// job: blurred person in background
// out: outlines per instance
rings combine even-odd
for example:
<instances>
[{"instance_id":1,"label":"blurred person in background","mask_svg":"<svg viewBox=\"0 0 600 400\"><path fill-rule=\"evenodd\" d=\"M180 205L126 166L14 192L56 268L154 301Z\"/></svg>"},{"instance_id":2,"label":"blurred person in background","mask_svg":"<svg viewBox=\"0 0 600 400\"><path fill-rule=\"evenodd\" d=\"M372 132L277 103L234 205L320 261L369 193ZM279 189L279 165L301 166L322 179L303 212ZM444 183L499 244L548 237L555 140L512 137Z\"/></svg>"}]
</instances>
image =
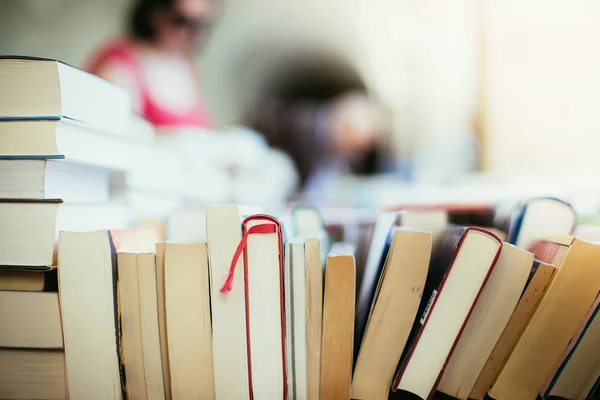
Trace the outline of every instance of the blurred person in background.
<instances>
[{"instance_id":1,"label":"blurred person in background","mask_svg":"<svg viewBox=\"0 0 600 400\"><path fill-rule=\"evenodd\" d=\"M219 5L218 0L135 0L129 20L127 36L110 41L99 48L88 61L86 70L123 87L129 91L136 112L158 128L213 128L214 124L205 105L201 92L200 78L191 57L205 41Z\"/></svg>"},{"instance_id":2,"label":"blurred person in background","mask_svg":"<svg viewBox=\"0 0 600 400\"><path fill-rule=\"evenodd\" d=\"M380 146L383 130L382 113L380 107L368 94L359 76L334 61L326 62L316 57L305 56L303 62L292 61L284 69L281 77L276 74L271 78L273 86L265 88L263 98L248 119L248 124L263 135L269 144L286 152L294 162L299 173L304 193L309 197L317 196L324 187L337 184L343 176L373 174L380 171L382 160Z\"/></svg>"}]
</instances>

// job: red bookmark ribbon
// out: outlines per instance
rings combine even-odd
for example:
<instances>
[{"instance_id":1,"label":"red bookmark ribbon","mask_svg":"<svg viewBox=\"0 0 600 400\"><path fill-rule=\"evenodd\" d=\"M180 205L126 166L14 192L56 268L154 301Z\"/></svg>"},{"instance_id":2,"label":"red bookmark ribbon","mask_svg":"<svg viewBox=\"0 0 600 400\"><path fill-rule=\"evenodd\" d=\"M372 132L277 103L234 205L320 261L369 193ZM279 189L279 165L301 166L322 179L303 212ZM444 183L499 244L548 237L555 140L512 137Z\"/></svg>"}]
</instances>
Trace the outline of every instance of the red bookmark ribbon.
<instances>
[{"instance_id":1,"label":"red bookmark ribbon","mask_svg":"<svg viewBox=\"0 0 600 400\"><path fill-rule=\"evenodd\" d=\"M249 234L268 234L277 232L277 227L275 224L267 223L253 226L246 230L243 235L241 240L237 247L232 260L228 275L225 282L220 290L221 293L225 294L231 291L233 287L233 283L235 271L236 266L239 258L246 247Z\"/></svg>"}]
</instances>

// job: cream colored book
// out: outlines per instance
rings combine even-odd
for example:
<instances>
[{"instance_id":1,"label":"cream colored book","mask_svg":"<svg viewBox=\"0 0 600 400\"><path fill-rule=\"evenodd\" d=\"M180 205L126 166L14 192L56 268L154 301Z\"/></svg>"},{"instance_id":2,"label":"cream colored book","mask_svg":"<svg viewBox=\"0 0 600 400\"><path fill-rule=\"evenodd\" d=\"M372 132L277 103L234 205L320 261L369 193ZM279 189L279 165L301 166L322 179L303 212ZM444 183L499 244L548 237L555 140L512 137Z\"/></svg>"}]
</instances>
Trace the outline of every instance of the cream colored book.
<instances>
[{"instance_id":1,"label":"cream colored book","mask_svg":"<svg viewBox=\"0 0 600 400\"><path fill-rule=\"evenodd\" d=\"M287 242L285 246L285 257L286 263L284 280L287 295L285 301L287 358L288 366L288 399L305 399L307 395L307 354L306 331L307 326L306 313L306 284L305 251L303 243Z\"/></svg>"},{"instance_id":2,"label":"cream colored book","mask_svg":"<svg viewBox=\"0 0 600 400\"><path fill-rule=\"evenodd\" d=\"M156 252L156 277L157 293L158 317L161 355L163 380L166 400L172 399L171 392L168 346L168 337L166 323L165 294L165 266L164 262L166 243L157 243L155 248Z\"/></svg>"},{"instance_id":3,"label":"cream colored book","mask_svg":"<svg viewBox=\"0 0 600 400\"><path fill-rule=\"evenodd\" d=\"M63 338L58 293L42 292L33 293L31 292L5 291L0 293L0 347L27 348L49 348L59 349L63 348Z\"/></svg>"},{"instance_id":4,"label":"cream colored book","mask_svg":"<svg viewBox=\"0 0 600 400\"><path fill-rule=\"evenodd\" d=\"M45 400L67 399L67 385L65 373L65 359L63 350L14 349L0 349L0 398L4 399L21 400L37 399Z\"/></svg>"},{"instance_id":5,"label":"cream colored book","mask_svg":"<svg viewBox=\"0 0 600 400\"><path fill-rule=\"evenodd\" d=\"M467 400L481 371L510 318L524 289L534 258L533 254L504 242L500 255L476 304L452 355L446 368L437 390L453 397L463 400Z\"/></svg>"},{"instance_id":6,"label":"cream colored book","mask_svg":"<svg viewBox=\"0 0 600 400\"><path fill-rule=\"evenodd\" d=\"M125 368L128 398L137 399L143 399L147 398L142 340L138 276L137 259L137 255L132 253L118 253L118 270L119 274L118 289L119 309L121 328L121 351L123 363Z\"/></svg>"},{"instance_id":7,"label":"cream colored book","mask_svg":"<svg viewBox=\"0 0 600 400\"><path fill-rule=\"evenodd\" d=\"M304 244L304 255L306 270L306 353L307 371L306 375L307 379L307 400L319 400L320 392L321 352L323 300L323 267L321 261L321 252L319 239L313 238L307 238Z\"/></svg>"},{"instance_id":8,"label":"cream colored book","mask_svg":"<svg viewBox=\"0 0 600 400\"><path fill-rule=\"evenodd\" d=\"M172 398L176 400L189 399L215 399L209 296L208 263L206 244L198 244L167 244L165 254L165 281L166 313Z\"/></svg>"},{"instance_id":9,"label":"cream colored book","mask_svg":"<svg viewBox=\"0 0 600 400\"><path fill-rule=\"evenodd\" d=\"M537 396L546 379L560 359L581 322L595 299L600 287L600 268L597 268L597 261L600 257L600 246L577 239L575 239L557 273L555 278L527 328L521 337L498 379L489 393L492 398L501 399L528 400Z\"/></svg>"},{"instance_id":10,"label":"cream colored book","mask_svg":"<svg viewBox=\"0 0 600 400\"><path fill-rule=\"evenodd\" d=\"M87 232L64 232L60 233L58 252L59 284L67 379L68 383L68 399L73 400L121 400L123 395L121 386L116 316L116 265L112 265L116 260L109 233L105 231Z\"/></svg>"},{"instance_id":11,"label":"cream colored book","mask_svg":"<svg viewBox=\"0 0 600 400\"><path fill-rule=\"evenodd\" d=\"M244 279L244 274L240 273L243 267L243 258L239 259L235 267L236 273L232 285L232 290L224 295L219 291L227 278L235 251L241 239L241 220L237 206L208 207L206 214L207 235L209 262L212 314L213 358L215 381L215 395L217 399L228 399L245 400L249 399L249 392L246 329L246 313Z\"/></svg>"},{"instance_id":12,"label":"cream colored book","mask_svg":"<svg viewBox=\"0 0 600 400\"><path fill-rule=\"evenodd\" d=\"M430 261L432 241L432 233L400 229L395 231L383 267L373 301L364 335L355 365L352 383L352 399L387 399L396 369L414 321L421 299Z\"/></svg>"},{"instance_id":13,"label":"cream colored book","mask_svg":"<svg viewBox=\"0 0 600 400\"><path fill-rule=\"evenodd\" d=\"M284 399L286 384L286 374L283 353L285 349L284 330L285 324L284 311L284 294L282 288L284 276L282 253L282 233L279 223L275 218L265 215L253 215L246 218L243 223L244 231L247 236L245 255L245 267L247 295L247 312L246 316L249 348L248 354L251 371L251 387L254 399ZM301 323L293 335L304 334L305 323ZM304 263L298 272L304 277ZM300 398L306 398L305 386ZM304 361L304 376L306 372L306 365ZM289 393L294 388L287 388ZM303 261L303 248L301 256Z\"/></svg>"},{"instance_id":14,"label":"cream colored book","mask_svg":"<svg viewBox=\"0 0 600 400\"><path fill-rule=\"evenodd\" d=\"M159 331L156 266L154 254L144 253L137 255L138 282L140 309L140 318L145 379L147 396L148 400L160 400L165 399L165 390L163 378L163 365L161 355L161 345Z\"/></svg>"},{"instance_id":15,"label":"cream colored book","mask_svg":"<svg viewBox=\"0 0 600 400\"><path fill-rule=\"evenodd\" d=\"M348 400L351 396L351 387L353 352L353 336L355 301L355 264L354 257L350 255L330 255L327 260L324 297L321 378L321 399L336 400Z\"/></svg>"}]
</instances>

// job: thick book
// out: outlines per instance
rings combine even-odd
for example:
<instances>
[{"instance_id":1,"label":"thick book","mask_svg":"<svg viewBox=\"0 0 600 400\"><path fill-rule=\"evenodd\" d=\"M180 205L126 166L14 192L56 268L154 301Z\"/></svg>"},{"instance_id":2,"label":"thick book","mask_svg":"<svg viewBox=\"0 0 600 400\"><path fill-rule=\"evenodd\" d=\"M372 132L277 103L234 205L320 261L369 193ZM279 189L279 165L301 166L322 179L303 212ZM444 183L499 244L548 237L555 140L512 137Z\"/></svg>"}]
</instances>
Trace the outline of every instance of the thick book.
<instances>
[{"instance_id":1,"label":"thick book","mask_svg":"<svg viewBox=\"0 0 600 400\"><path fill-rule=\"evenodd\" d=\"M213 358L215 381L215 398L222 398L244 400L249 400L248 360L247 351L246 316L246 293L243 273L236 273L232 281L232 288L228 293L224 294L219 291L230 271L233 257L242 238L241 217L237 206L217 206L207 208L206 215L206 224L211 294ZM239 258L234 266L235 270L241 270L243 266L243 259Z\"/></svg>"},{"instance_id":2,"label":"thick book","mask_svg":"<svg viewBox=\"0 0 600 400\"><path fill-rule=\"evenodd\" d=\"M367 324L354 369L352 384L352 399L386 399L401 355L403 351L420 303L429 266L432 243L432 234L428 232L398 229L391 232L388 239L387 250L381 261L383 265L376 292L366 320Z\"/></svg>"},{"instance_id":3,"label":"thick book","mask_svg":"<svg viewBox=\"0 0 600 400\"><path fill-rule=\"evenodd\" d=\"M33 399L46 400L67 399L67 385L65 373L65 355L63 350L15 349L8 349L0 348L0 398L4 399L25 400Z\"/></svg>"},{"instance_id":4,"label":"thick book","mask_svg":"<svg viewBox=\"0 0 600 400\"><path fill-rule=\"evenodd\" d=\"M61 200L34 200L0 199L0 218L3 222L0 226L0 265L16 267L26 267L31 269L50 270L54 262L55 234L57 215Z\"/></svg>"},{"instance_id":5,"label":"thick book","mask_svg":"<svg viewBox=\"0 0 600 400\"><path fill-rule=\"evenodd\" d=\"M451 356L479 296L494 266L501 250L502 242L494 235L484 229L450 226L442 233L436 242L433 250L428 274L418 312L406 346L400 360L395 378L392 385L392 391L412 394L424 399L431 399L444 371L444 367Z\"/></svg>"},{"instance_id":6,"label":"thick book","mask_svg":"<svg viewBox=\"0 0 600 400\"><path fill-rule=\"evenodd\" d=\"M46 271L25 270L17 268L0 268L0 291L26 291L39 292L43 291L54 292L58 291L57 271L56 268Z\"/></svg>"},{"instance_id":7,"label":"thick book","mask_svg":"<svg viewBox=\"0 0 600 400\"><path fill-rule=\"evenodd\" d=\"M0 157L0 198L25 199L44 199L61 198L65 201L72 202L103 202L109 200L111 170L63 161L39 159L4 159Z\"/></svg>"},{"instance_id":8,"label":"thick book","mask_svg":"<svg viewBox=\"0 0 600 400\"><path fill-rule=\"evenodd\" d=\"M298 242L287 242L285 246L285 270L284 274L285 302L286 363L288 384L288 399L300 399L307 398L307 318L306 307L307 303L305 251L304 243Z\"/></svg>"},{"instance_id":9,"label":"thick book","mask_svg":"<svg viewBox=\"0 0 600 400\"><path fill-rule=\"evenodd\" d=\"M64 341L66 373L68 383L68 398L73 399L92 399L121 400L125 395L125 387L121 379L124 374L120 360L120 342L117 300L117 282L118 278L116 254L108 230L94 232L61 232L59 239L58 256L60 301Z\"/></svg>"},{"instance_id":10,"label":"thick book","mask_svg":"<svg viewBox=\"0 0 600 400\"><path fill-rule=\"evenodd\" d=\"M504 242L500 255L492 272L480 296L465 328L447 365L437 390L452 397L463 400L467 400L483 367L507 324L514 310L523 291L532 267L534 258L533 254Z\"/></svg>"},{"instance_id":11,"label":"thick book","mask_svg":"<svg viewBox=\"0 0 600 400\"><path fill-rule=\"evenodd\" d=\"M11 120L44 119L53 119L64 118L88 124L98 130L116 134L124 134L129 130L132 116L129 96L125 89L86 72L55 60L29 57L7 56L0 58L0 85L3 89L3 95L0 101L0 119Z\"/></svg>"},{"instance_id":12,"label":"thick book","mask_svg":"<svg viewBox=\"0 0 600 400\"><path fill-rule=\"evenodd\" d=\"M132 398L143 398L155 400L165 399L160 350L159 327L158 323L155 260L154 254L144 254L118 253L119 288L119 312L121 324L122 350L121 355L126 371L128 396Z\"/></svg>"},{"instance_id":13,"label":"thick book","mask_svg":"<svg viewBox=\"0 0 600 400\"><path fill-rule=\"evenodd\" d=\"M551 285L532 319L520 339L489 394L492 398L499 399L509 398L517 400L535 398L560 358L595 299L600 289L600 268L593 268L600 255L600 246L577 239L575 239L569 249Z\"/></svg>"},{"instance_id":14,"label":"thick book","mask_svg":"<svg viewBox=\"0 0 600 400\"><path fill-rule=\"evenodd\" d=\"M595 384L600 375L600 334L600 318L598 314L600 307L600 296L597 296L596 300L581 324L576 335L572 338L570 343L555 371L550 377L540 393L543 399L553 396L569 399L585 399L593 390Z\"/></svg>"},{"instance_id":15,"label":"thick book","mask_svg":"<svg viewBox=\"0 0 600 400\"><path fill-rule=\"evenodd\" d=\"M323 313L323 266L321 260L321 255L320 240L316 238L307 238L304 244L304 257L306 269L306 360L307 400L319 400L320 392L321 356L321 348Z\"/></svg>"},{"instance_id":16,"label":"thick book","mask_svg":"<svg viewBox=\"0 0 600 400\"><path fill-rule=\"evenodd\" d=\"M531 269L525 290L521 296L517 305L508 322L481 371L468 398L478 400L483 400L488 392L496 381L499 375L515 347L518 340L529 323L553 279L557 270L555 266L535 260Z\"/></svg>"},{"instance_id":17,"label":"thick book","mask_svg":"<svg viewBox=\"0 0 600 400\"><path fill-rule=\"evenodd\" d=\"M0 295L0 347L23 348L36 348L63 349L63 336L58 293L38 293L11 291L2 291Z\"/></svg>"},{"instance_id":18,"label":"thick book","mask_svg":"<svg viewBox=\"0 0 600 400\"><path fill-rule=\"evenodd\" d=\"M165 252L165 291L166 325L168 336L168 346L171 394L173 399L184 399L189 398L210 399L215 397L211 330L207 248L205 243L189 244L174 244L168 243Z\"/></svg>"},{"instance_id":19,"label":"thick book","mask_svg":"<svg viewBox=\"0 0 600 400\"><path fill-rule=\"evenodd\" d=\"M352 330L354 322L355 300L355 261L353 255L335 254L330 254L327 259L325 277L323 318L322 358L321 373L321 399L340 400L346 400L351 398L351 387L353 352L353 337Z\"/></svg>"},{"instance_id":20,"label":"thick book","mask_svg":"<svg viewBox=\"0 0 600 400\"><path fill-rule=\"evenodd\" d=\"M559 199L542 197L529 200L516 208L510 215L507 239L508 242L522 248L527 247L532 239L536 239L538 236L546 234L568 234L572 232L576 223L576 214L571 205Z\"/></svg>"}]
</instances>

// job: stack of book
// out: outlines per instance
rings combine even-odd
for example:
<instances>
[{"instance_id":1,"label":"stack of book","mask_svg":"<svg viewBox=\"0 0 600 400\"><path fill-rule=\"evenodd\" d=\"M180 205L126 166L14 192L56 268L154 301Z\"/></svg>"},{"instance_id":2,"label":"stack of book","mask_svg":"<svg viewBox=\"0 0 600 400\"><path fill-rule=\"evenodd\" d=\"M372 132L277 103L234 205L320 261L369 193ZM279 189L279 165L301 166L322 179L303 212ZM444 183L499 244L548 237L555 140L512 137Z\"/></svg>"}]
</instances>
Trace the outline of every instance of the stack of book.
<instances>
[{"instance_id":1,"label":"stack of book","mask_svg":"<svg viewBox=\"0 0 600 400\"><path fill-rule=\"evenodd\" d=\"M76 223L82 214L59 212L63 198L77 210L79 204L99 203L108 201L110 170L66 159L60 150L59 132L68 132L74 135L95 131L118 134L129 127L130 110L127 94L119 88L77 69L52 60L15 58L1 58L0 63L0 85L3 89L0 99L0 222L0 343L0 398L67 398L63 333L59 301L55 250L57 223L62 213L64 225Z\"/></svg>"}]
</instances>

